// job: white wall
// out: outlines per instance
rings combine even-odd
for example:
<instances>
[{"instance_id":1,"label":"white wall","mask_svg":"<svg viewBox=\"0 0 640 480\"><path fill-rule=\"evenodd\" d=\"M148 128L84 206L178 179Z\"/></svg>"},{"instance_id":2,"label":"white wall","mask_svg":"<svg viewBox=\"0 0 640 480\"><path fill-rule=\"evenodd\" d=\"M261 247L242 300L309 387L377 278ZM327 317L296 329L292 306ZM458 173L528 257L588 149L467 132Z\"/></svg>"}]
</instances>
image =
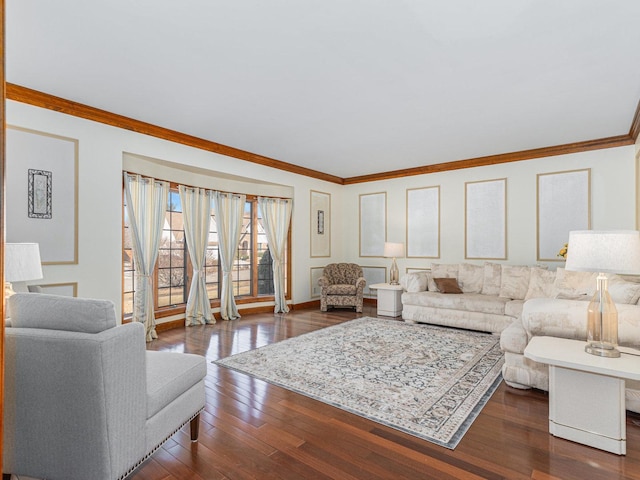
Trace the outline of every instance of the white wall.
<instances>
[{"instance_id":1,"label":"white wall","mask_svg":"<svg viewBox=\"0 0 640 480\"><path fill-rule=\"evenodd\" d=\"M397 259L401 275L409 268L428 268L432 262L441 263L455 263L464 261L465 212L464 208L465 182L507 178L507 259L503 263L522 264L541 263L536 261L536 192L537 174L587 168L591 168L591 225L593 229L634 229L636 216L635 199L636 184L635 177L634 146L615 148L504 164L416 176L384 181L350 185L345 187L343 207L346 213L343 229L345 235L356 240L347 244L346 257L368 266L390 266L391 260L383 258L359 258L358 234L359 224L359 195L387 191L387 241L406 243L406 189L427 187L439 185L441 190L441 218L440 231L441 259L414 258ZM555 268L560 262L548 262L550 268ZM470 263L482 263L477 260L469 260Z\"/></svg>"},{"instance_id":2,"label":"white wall","mask_svg":"<svg viewBox=\"0 0 640 480\"><path fill-rule=\"evenodd\" d=\"M219 173L254 179L255 185L254 194L260 189L264 195L276 191L293 193L294 205L292 223L292 297L294 304L310 300L310 267L324 265L333 260L341 260L346 249L338 231L332 235L331 258L310 258L309 246L310 204L310 189L330 193L332 197L332 214L339 219L342 210L337 205L341 204L342 186L227 157L155 138L16 102L8 101L7 106L7 124L77 139L79 143L78 265L45 265L43 284L78 282L78 296L111 299L121 310L122 272L122 181L123 157L131 158L130 154L184 164L197 169L193 179L202 180L202 170L210 170L214 176ZM236 182L231 184L234 192L242 182Z\"/></svg>"},{"instance_id":3,"label":"white wall","mask_svg":"<svg viewBox=\"0 0 640 480\"><path fill-rule=\"evenodd\" d=\"M457 262L463 260L464 250L464 182L508 177L508 263L528 264L536 263L536 173L586 168L592 168L592 227L600 229L613 228L635 228L635 147L631 146L485 167L346 186L342 186L247 162L20 103L9 101L7 105L7 124L72 138L79 139L79 264L45 266L43 283L78 282L78 296L112 299L120 310L122 282L122 174L124 153L188 165L200 182L203 172L210 171L213 176L229 175L250 178L255 183L266 182L271 185L258 187L292 192L294 203L292 222L292 300L295 304L310 301L310 268L323 266L332 261L352 261L368 266L390 266L390 260L382 258L360 258L358 241L359 194L387 191L387 240L405 243L405 189L441 185L441 255L440 262ZM331 258L310 258L310 189L331 194L332 232ZM432 259L398 259L401 273L408 267L427 267Z\"/></svg>"}]
</instances>

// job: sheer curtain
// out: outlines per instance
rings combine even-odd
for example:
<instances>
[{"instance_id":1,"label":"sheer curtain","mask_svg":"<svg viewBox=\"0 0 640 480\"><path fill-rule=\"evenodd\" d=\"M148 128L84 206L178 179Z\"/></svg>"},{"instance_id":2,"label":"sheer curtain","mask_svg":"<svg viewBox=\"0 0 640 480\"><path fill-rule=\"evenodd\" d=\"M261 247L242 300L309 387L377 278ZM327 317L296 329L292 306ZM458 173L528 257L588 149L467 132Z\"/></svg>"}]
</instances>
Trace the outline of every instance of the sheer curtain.
<instances>
[{"instance_id":1,"label":"sheer curtain","mask_svg":"<svg viewBox=\"0 0 640 480\"><path fill-rule=\"evenodd\" d=\"M292 210L292 201L289 199L281 199L258 197L258 204L261 210L263 223L267 237L272 261L273 276L275 295L275 313L285 313L289 311L286 301L285 295L284 248L286 244Z\"/></svg>"},{"instance_id":2,"label":"sheer curtain","mask_svg":"<svg viewBox=\"0 0 640 480\"><path fill-rule=\"evenodd\" d=\"M231 276L234 258L236 253L241 233L243 214L247 196L220 192L213 192L214 203L219 243L219 253L223 274L220 299L220 315L225 320L232 320L240 318L234 298L233 285Z\"/></svg>"},{"instance_id":3,"label":"sheer curtain","mask_svg":"<svg viewBox=\"0 0 640 480\"><path fill-rule=\"evenodd\" d=\"M169 183L124 172L125 193L135 266L135 291L132 321L144 323L146 331L146 340L150 341L158 337L155 328L154 303L154 295L152 283L152 274L158 257L159 247L161 241L169 190Z\"/></svg>"},{"instance_id":4,"label":"sheer curtain","mask_svg":"<svg viewBox=\"0 0 640 480\"><path fill-rule=\"evenodd\" d=\"M187 187L179 184L179 192L182 203L184 230L190 258L193 267L192 278L186 308L186 326L216 323L212 315L206 286L205 265L211 218L211 191L203 189Z\"/></svg>"}]
</instances>

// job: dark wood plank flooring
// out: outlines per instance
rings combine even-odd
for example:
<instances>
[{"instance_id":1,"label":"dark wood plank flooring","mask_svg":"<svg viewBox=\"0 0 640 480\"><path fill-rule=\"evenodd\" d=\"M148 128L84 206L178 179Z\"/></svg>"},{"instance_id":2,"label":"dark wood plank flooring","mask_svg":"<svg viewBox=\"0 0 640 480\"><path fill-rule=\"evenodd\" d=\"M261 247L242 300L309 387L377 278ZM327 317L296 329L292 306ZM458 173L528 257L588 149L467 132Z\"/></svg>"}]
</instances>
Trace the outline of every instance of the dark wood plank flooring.
<instances>
[{"instance_id":1,"label":"dark wood plank flooring","mask_svg":"<svg viewBox=\"0 0 640 480\"><path fill-rule=\"evenodd\" d=\"M188 426L175 435L131 476L131 480L278 479L368 479L488 479L585 480L640 479L640 415L627 414L627 456L619 456L550 436L548 432L548 398L545 392L515 390L502 383L454 451L446 449L306 397L215 365L211 361L362 316L349 310L336 310L325 313L315 310L297 310L284 315L262 314L248 315L237 321L160 332L160 338L149 344L149 348L201 354L208 359L207 402L201 420L199 443L190 443ZM367 304L363 316L376 316L375 308Z\"/></svg>"}]
</instances>

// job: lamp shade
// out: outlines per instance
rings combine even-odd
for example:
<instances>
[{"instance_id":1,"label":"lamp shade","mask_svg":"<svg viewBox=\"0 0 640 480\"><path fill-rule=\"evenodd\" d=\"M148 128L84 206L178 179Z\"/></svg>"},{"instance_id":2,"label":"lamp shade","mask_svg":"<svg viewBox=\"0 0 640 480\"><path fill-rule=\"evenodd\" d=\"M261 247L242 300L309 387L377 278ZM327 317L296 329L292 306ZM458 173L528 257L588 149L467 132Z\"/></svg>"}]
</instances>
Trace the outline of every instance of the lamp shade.
<instances>
[{"instance_id":1,"label":"lamp shade","mask_svg":"<svg viewBox=\"0 0 640 480\"><path fill-rule=\"evenodd\" d=\"M6 243L4 251L4 273L5 281L12 282L18 282L29 281L43 278L39 248L38 243Z\"/></svg>"},{"instance_id":2,"label":"lamp shade","mask_svg":"<svg viewBox=\"0 0 640 480\"><path fill-rule=\"evenodd\" d=\"M404 253L403 243L395 243L385 242L384 247L384 252L382 256L392 258L403 257Z\"/></svg>"},{"instance_id":3,"label":"lamp shade","mask_svg":"<svg viewBox=\"0 0 640 480\"><path fill-rule=\"evenodd\" d=\"M640 232L632 230L606 231L599 231L587 230L585 231L571 231L569 237L567 258L565 269L572 271L587 271L607 273L630 274L640 274Z\"/></svg>"}]
</instances>

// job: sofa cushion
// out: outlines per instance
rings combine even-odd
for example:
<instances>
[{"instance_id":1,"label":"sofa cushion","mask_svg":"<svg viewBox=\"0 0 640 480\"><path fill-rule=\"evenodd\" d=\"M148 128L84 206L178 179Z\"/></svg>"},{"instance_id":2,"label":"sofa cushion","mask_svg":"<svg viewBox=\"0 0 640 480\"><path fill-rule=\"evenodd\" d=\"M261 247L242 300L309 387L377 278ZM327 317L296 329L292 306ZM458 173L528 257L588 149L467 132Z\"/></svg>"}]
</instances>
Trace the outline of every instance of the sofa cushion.
<instances>
[{"instance_id":1,"label":"sofa cushion","mask_svg":"<svg viewBox=\"0 0 640 480\"><path fill-rule=\"evenodd\" d=\"M499 296L514 299L518 299L523 300L527 293L529 285L531 267L525 266L502 265L501 279L501 283Z\"/></svg>"},{"instance_id":2,"label":"sofa cushion","mask_svg":"<svg viewBox=\"0 0 640 480\"><path fill-rule=\"evenodd\" d=\"M640 284L638 283L626 281L626 280L618 275L612 275L608 281L608 290L612 299L615 303L636 304L640 298Z\"/></svg>"},{"instance_id":3,"label":"sofa cushion","mask_svg":"<svg viewBox=\"0 0 640 480\"><path fill-rule=\"evenodd\" d=\"M431 263L431 278L428 284L428 290L437 292L438 288L432 278L458 278L459 264L445 264Z\"/></svg>"},{"instance_id":4,"label":"sofa cushion","mask_svg":"<svg viewBox=\"0 0 640 480\"><path fill-rule=\"evenodd\" d=\"M458 284L464 293L481 293L483 285L484 275L484 267L480 265L475 265L467 263L463 263L459 265Z\"/></svg>"},{"instance_id":5,"label":"sofa cushion","mask_svg":"<svg viewBox=\"0 0 640 480\"><path fill-rule=\"evenodd\" d=\"M568 271L561 267L556 270L555 288L557 292L566 296L579 295L587 295L592 296L595 292L597 285L596 281L597 273L595 272L590 272Z\"/></svg>"},{"instance_id":6,"label":"sofa cushion","mask_svg":"<svg viewBox=\"0 0 640 480\"><path fill-rule=\"evenodd\" d=\"M528 289L524 299L527 300L534 298L552 298L556 295L555 286L555 280L556 272L536 267L532 267L530 271L530 277Z\"/></svg>"},{"instance_id":7,"label":"sofa cushion","mask_svg":"<svg viewBox=\"0 0 640 480\"><path fill-rule=\"evenodd\" d=\"M147 412L147 418L150 418L172 402L179 396L195 385L206 376L207 369L205 358L201 356L174 352L152 351L146 351L146 360Z\"/></svg>"},{"instance_id":8,"label":"sofa cushion","mask_svg":"<svg viewBox=\"0 0 640 480\"><path fill-rule=\"evenodd\" d=\"M483 267L483 284L482 288L481 293L485 295L499 295L500 291L501 281L501 265L493 263L486 262Z\"/></svg>"},{"instance_id":9,"label":"sofa cushion","mask_svg":"<svg viewBox=\"0 0 640 480\"><path fill-rule=\"evenodd\" d=\"M434 281L438 289L438 291L447 294L461 294L464 292L460 288L455 278L433 278Z\"/></svg>"},{"instance_id":10,"label":"sofa cushion","mask_svg":"<svg viewBox=\"0 0 640 480\"><path fill-rule=\"evenodd\" d=\"M11 313L11 322L13 327L20 328L35 328L90 333L98 333L117 326L114 303L109 300L105 300L70 297L46 294L26 293L17 293L8 299L8 308Z\"/></svg>"},{"instance_id":11,"label":"sofa cushion","mask_svg":"<svg viewBox=\"0 0 640 480\"><path fill-rule=\"evenodd\" d=\"M409 293L402 294L402 304L409 305L423 306L435 308L450 309L500 315L504 315L505 311L505 304L511 300L495 296L489 296L481 294L475 294L453 295L437 292L427 291L429 292Z\"/></svg>"},{"instance_id":12,"label":"sofa cushion","mask_svg":"<svg viewBox=\"0 0 640 480\"><path fill-rule=\"evenodd\" d=\"M419 272L412 272L402 276L400 280L400 284L406 292L415 292L426 291L428 288L428 282L431 275L428 271L421 271Z\"/></svg>"}]
</instances>

